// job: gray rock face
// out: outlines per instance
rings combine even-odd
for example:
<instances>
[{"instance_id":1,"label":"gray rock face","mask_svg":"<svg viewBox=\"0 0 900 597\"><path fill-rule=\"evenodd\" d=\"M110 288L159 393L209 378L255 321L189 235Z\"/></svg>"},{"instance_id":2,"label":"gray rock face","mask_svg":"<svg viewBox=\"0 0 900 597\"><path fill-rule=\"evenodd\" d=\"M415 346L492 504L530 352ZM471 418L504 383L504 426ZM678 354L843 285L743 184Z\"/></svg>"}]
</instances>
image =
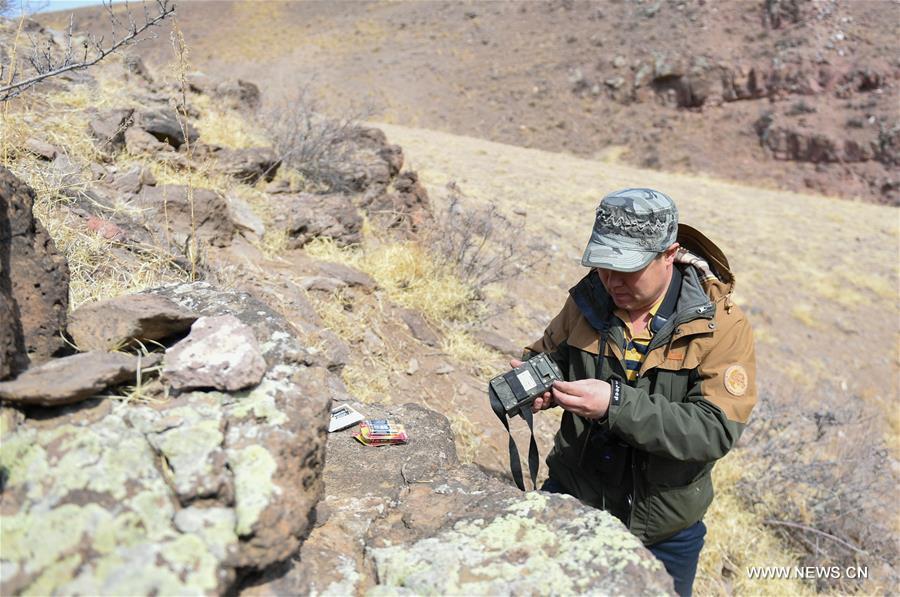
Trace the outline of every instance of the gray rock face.
<instances>
[{"instance_id":1,"label":"gray rock face","mask_svg":"<svg viewBox=\"0 0 900 597\"><path fill-rule=\"evenodd\" d=\"M248 392L193 392L152 402L88 401L55 417L8 422L4 408L0 442L0 464L9 474L0 502L3 518L3 548L0 554L0 594L221 594L233 591L238 569L246 572L261 571L296 554L309 529L312 511L321 494L325 436L332 387L341 381L322 368L303 365L304 352L285 320L245 293L220 293L207 284L169 286L149 293L167 297L183 309L210 317L231 313L266 341L260 347L270 366L261 383Z\"/></svg>"},{"instance_id":2,"label":"gray rock face","mask_svg":"<svg viewBox=\"0 0 900 597\"><path fill-rule=\"evenodd\" d=\"M300 556L282 576L266 578L263 583L243 590L242 595L322 594L457 594L461 595L564 594L672 594L671 582L661 565L620 522L605 513L583 505L574 498L537 492L520 493L511 485L490 477L475 467L458 465L449 423L442 415L415 405L384 407L368 404L353 404L368 418L390 417L403 423L411 437L408 445L379 448L364 447L352 439L354 428L329 435L325 480L327 494L317 509L317 525L301 548Z\"/></svg>"},{"instance_id":3,"label":"gray rock face","mask_svg":"<svg viewBox=\"0 0 900 597\"><path fill-rule=\"evenodd\" d=\"M230 219L243 236L253 239L261 239L265 233L265 226L263 222L252 209L249 204L234 193L231 193L225 196L228 207Z\"/></svg>"},{"instance_id":4,"label":"gray rock face","mask_svg":"<svg viewBox=\"0 0 900 597\"><path fill-rule=\"evenodd\" d=\"M101 151L112 152L121 150L125 145L125 131L132 124L133 114L133 109L115 109L102 111L89 121L89 131Z\"/></svg>"},{"instance_id":5,"label":"gray rock face","mask_svg":"<svg viewBox=\"0 0 900 597\"><path fill-rule=\"evenodd\" d=\"M152 295L128 295L83 305L70 314L67 329L78 347L82 350L111 350L132 345L135 339L142 342L160 340L190 328L197 316L179 307L169 299Z\"/></svg>"},{"instance_id":6,"label":"gray rock face","mask_svg":"<svg viewBox=\"0 0 900 597\"><path fill-rule=\"evenodd\" d=\"M0 398L13 404L52 406L74 403L86 399L111 386L135 379L136 373L139 367L149 367L158 363L159 359L157 354L140 360L135 356L121 353L87 352L52 360L39 366L30 368L12 381L0 383Z\"/></svg>"},{"instance_id":7,"label":"gray rock face","mask_svg":"<svg viewBox=\"0 0 900 597\"><path fill-rule=\"evenodd\" d=\"M201 317L195 321L188 336L166 351L163 375L172 388L180 391L198 388L212 388L220 390L235 391L256 385L262 380L267 367L252 329L231 314L211 317Z\"/></svg>"},{"instance_id":8,"label":"gray rock face","mask_svg":"<svg viewBox=\"0 0 900 597\"><path fill-rule=\"evenodd\" d=\"M216 161L213 171L229 176L247 184L254 184L261 179L272 181L277 173L280 161L272 148L252 148L234 149L224 148L214 153Z\"/></svg>"},{"instance_id":9,"label":"gray rock face","mask_svg":"<svg viewBox=\"0 0 900 597\"><path fill-rule=\"evenodd\" d=\"M7 308L12 314L18 313L23 343L26 356L19 354L13 359L17 364L13 369L20 370L29 360L33 363L41 363L64 348L60 332L65 326L68 298L69 273L65 258L58 253L52 240L42 225L33 217L34 192L5 168L0 168L0 292L7 282L12 302L7 304ZM7 346L16 345L18 330L15 319L11 319L12 336L3 343ZM11 363L10 356L7 351L6 361Z\"/></svg>"},{"instance_id":10,"label":"gray rock face","mask_svg":"<svg viewBox=\"0 0 900 597\"><path fill-rule=\"evenodd\" d=\"M160 141L167 143L176 149L185 143L186 139L193 143L199 138L197 131L190 122L184 122L185 130L183 130L175 111L170 108L138 112L135 117L135 125L151 134Z\"/></svg>"},{"instance_id":11,"label":"gray rock face","mask_svg":"<svg viewBox=\"0 0 900 597\"><path fill-rule=\"evenodd\" d=\"M179 185L164 185L152 187L144 187L133 201L144 210L143 216L146 224L164 238L170 236L177 244L181 244L190 236L192 229L191 223L192 205L188 187ZM235 227L229 217L227 203L222 195L207 189L194 189L192 194L194 227L199 239L215 246L227 246L233 238Z\"/></svg>"},{"instance_id":12,"label":"gray rock face","mask_svg":"<svg viewBox=\"0 0 900 597\"><path fill-rule=\"evenodd\" d=\"M358 243L361 239L362 218L348 197L341 195L315 195L307 193L302 193L297 195L283 196L284 210L276 218L276 223L286 231L289 237L289 247L300 248L316 237L332 238L341 246Z\"/></svg>"}]
</instances>

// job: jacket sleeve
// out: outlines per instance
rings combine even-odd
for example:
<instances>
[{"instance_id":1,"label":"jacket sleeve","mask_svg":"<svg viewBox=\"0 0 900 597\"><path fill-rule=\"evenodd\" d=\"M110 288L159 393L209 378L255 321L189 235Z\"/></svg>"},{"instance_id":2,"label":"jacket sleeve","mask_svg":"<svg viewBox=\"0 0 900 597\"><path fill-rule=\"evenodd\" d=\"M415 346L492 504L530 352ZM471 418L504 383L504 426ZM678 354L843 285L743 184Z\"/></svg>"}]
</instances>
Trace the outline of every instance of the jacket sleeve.
<instances>
[{"instance_id":1,"label":"jacket sleeve","mask_svg":"<svg viewBox=\"0 0 900 597\"><path fill-rule=\"evenodd\" d=\"M646 452L681 461L708 462L723 457L737 441L747 422L757 399L755 383L755 354L752 333L749 323L742 315L730 325L719 329L722 335L698 365L694 381L683 402L672 402L665 396L646 392L623 384L619 385L619 395L613 394L605 423L611 431L628 443Z\"/></svg>"}]
</instances>

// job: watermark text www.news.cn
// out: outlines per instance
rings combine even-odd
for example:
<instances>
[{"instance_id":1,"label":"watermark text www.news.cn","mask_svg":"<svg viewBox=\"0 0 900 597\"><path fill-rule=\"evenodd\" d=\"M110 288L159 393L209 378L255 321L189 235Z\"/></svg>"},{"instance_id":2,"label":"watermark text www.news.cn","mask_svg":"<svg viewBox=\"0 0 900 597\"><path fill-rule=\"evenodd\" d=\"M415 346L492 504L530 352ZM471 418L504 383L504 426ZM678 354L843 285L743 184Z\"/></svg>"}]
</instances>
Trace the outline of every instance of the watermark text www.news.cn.
<instances>
[{"instance_id":1,"label":"watermark text www.news.cn","mask_svg":"<svg viewBox=\"0 0 900 597\"><path fill-rule=\"evenodd\" d=\"M747 569L748 578L761 580L774 579L819 580L832 580L851 579L864 580L869 578L869 571L867 566L851 566L847 567L835 566L795 566L791 567L773 566L752 566Z\"/></svg>"}]
</instances>

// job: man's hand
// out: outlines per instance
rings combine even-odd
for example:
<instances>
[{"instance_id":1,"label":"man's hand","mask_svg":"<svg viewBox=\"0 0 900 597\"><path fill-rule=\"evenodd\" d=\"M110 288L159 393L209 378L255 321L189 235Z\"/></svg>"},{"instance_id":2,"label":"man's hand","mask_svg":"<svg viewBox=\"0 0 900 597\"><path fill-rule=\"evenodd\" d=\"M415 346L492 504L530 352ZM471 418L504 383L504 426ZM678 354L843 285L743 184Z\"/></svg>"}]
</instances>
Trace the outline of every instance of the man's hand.
<instances>
[{"instance_id":1,"label":"man's hand","mask_svg":"<svg viewBox=\"0 0 900 597\"><path fill-rule=\"evenodd\" d=\"M546 392L541 396L536 397L531 407L532 412L535 413L555 406L551 392ZM509 363L512 368L516 368L522 365L524 362L513 358Z\"/></svg>"},{"instance_id":2,"label":"man's hand","mask_svg":"<svg viewBox=\"0 0 900 597\"><path fill-rule=\"evenodd\" d=\"M591 419L598 419L606 415L610 401L611 386L607 382L596 379L585 379L572 382L557 381L553 383L552 398L562 408L575 414Z\"/></svg>"}]
</instances>

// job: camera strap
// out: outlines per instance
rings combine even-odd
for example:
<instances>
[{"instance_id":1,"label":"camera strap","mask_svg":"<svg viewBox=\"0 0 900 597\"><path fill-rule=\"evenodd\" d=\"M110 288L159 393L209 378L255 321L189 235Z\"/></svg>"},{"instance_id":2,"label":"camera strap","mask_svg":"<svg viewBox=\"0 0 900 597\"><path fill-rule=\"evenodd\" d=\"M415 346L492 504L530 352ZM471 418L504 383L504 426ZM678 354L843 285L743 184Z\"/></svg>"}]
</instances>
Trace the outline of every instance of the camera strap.
<instances>
[{"instance_id":1,"label":"camera strap","mask_svg":"<svg viewBox=\"0 0 900 597\"><path fill-rule=\"evenodd\" d=\"M489 386L489 396L492 409L508 432L509 440L510 469L516 486L522 491L526 490L524 482L522 469L517 446L511 432L507 415L503 406L493 387ZM520 408L521 417L526 421L530 431L530 440L528 461L530 477L534 488L537 489L536 483L539 466L539 453L534 434L533 421L533 414L529 407Z\"/></svg>"}]
</instances>

